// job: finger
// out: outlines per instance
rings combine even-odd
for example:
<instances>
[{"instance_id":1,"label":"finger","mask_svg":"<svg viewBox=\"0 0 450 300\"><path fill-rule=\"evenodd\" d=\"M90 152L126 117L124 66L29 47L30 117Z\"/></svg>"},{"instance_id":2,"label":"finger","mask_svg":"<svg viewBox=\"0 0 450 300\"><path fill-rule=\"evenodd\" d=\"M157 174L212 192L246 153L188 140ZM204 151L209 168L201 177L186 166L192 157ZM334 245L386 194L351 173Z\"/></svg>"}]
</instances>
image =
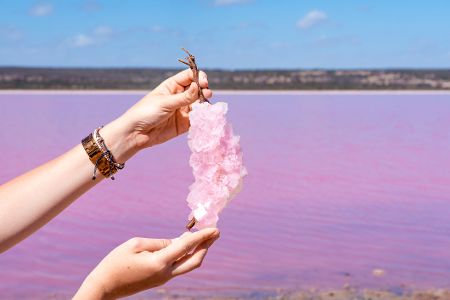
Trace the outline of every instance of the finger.
<instances>
[{"instance_id":1,"label":"finger","mask_svg":"<svg viewBox=\"0 0 450 300\"><path fill-rule=\"evenodd\" d=\"M168 82L167 82L170 87L173 87L177 85L186 87L188 86L194 81L193 72L191 69L187 69L178 73L167 79ZM206 73L203 71L199 71L199 84L201 88L207 88L208 86L208 81Z\"/></svg>"},{"instance_id":2,"label":"finger","mask_svg":"<svg viewBox=\"0 0 450 300\"><path fill-rule=\"evenodd\" d=\"M191 83L191 84L188 89L187 89L183 92L171 95L165 96L164 95L165 103L169 109L177 109L181 107L186 106L194 102L199 98L198 91L198 87L196 83Z\"/></svg>"},{"instance_id":3,"label":"finger","mask_svg":"<svg viewBox=\"0 0 450 300\"><path fill-rule=\"evenodd\" d=\"M215 238L219 236L219 231L215 228L207 228L182 237L175 241L167 247L155 253L160 256L162 260L163 260L169 263L172 263L188 254L193 250L200 244L205 241L211 238Z\"/></svg>"},{"instance_id":4,"label":"finger","mask_svg":"<svg viewBox=\"0 0 450 300\"><path fill-rule=\"evenodd\" d=\"M193 109L193 105L197 103L197 104L200 103L200 99L197 99L194 103L181 107L179 110L181 113L183 117L187 117L189 120L189 114L192 110ZM189 231L186 233L190 233Z\"/></svg>"},{"instance_id":5,"label":"finger","mask_svg":"<svg viewBox=\"0 0 450 300\"><path fill-rule=\"evenodd\" d=\"M192 232L187 231L185 232L180 236L173 239L171 239L171 241L172 243L180 239L181 238L186 237L188 235L192 234Z\"/></svg>"},{"instance_id":6,"label":"finger","mask_svg":"<svg viewBox=\"0 0 450 300\"><path fill-rule=\"evenodd\" d=\"M178 73L167 79L163 82L164 85L168 87L171 92L173 93L178 90L179 86L183 87L187 87L188 86L192 83L194 79L193 77L193 73L191 69L187 69Z\"/></svg>"},{"instance_id":7,"label":"finger","mask_svg":"<svg viewBox=\"0 0 450 300\"><path fill-rule=\"evenodd\" d=\"M174 116L176 119L175 125L177 130L176 131L177 135L181 135L189 130L190 126L189 114L192 109L192 105L188 105L180 108L175 111L175 115Z\"/></svg>"},{"instance_id":8,"label":"finger","mask_svg":"<svg viewBox=\"0 0 450 300\"><path fill-rule=\"evenodd\" d=\"M199 245L193 254L185 257L174 263L172 271L172 275L175 276L181 275L200 267L207 253L209 248L218 238L212 238Z\"/></svg>"},{"instance_id":9,"label":"finger","mask_svg":"<svg viewBox=\"0 0 450 300\"><path fill-rule=\"evenodd\" d=\"M189 114L191 110L192 112L192 105L189 105L182 107L178 110L179 114L180 120L184 121L185 119L189 120Z\"/></svg>"},{"instance_id":10,"label":"finger","mask_svg":"<svg viewBox=\"0 0 450 300\"><path fill-rule=\"evenodd\" d=\"M144 251L148 251L152 252L160 250L167 247L167 246L171 244L171 241L167 239L153 239L137 237L131 238L128 242L133 251L137 253L140 252Z\"/></svg>"},{"instance_id":11,"label":"finger","mask_svg":"<svg viewBox=\"0 0 450 300\"><path fill-rule=\"evenodd\" d=\"M209 99L211 98L213 94L212 90L205 88L201 90L203 91L202 92L205 98Z\"/></svg>"},{"instance_id":12,"label":"finger","mask_svg":"<svg viewBox=\"0 0 450 300\"><path fill-rule=\"evenodd\" d=\"M206 72L200 71L199 74L199 84L202 89L202 92L206 99L207 97L208 99L212 97L212 91L208 88L208 84ZM188 87L184 88L187 89Z\"/></svg>"},{"instance_id":13,"label":"finger","mask_svg":"<svg viewBox=\"0 0 450 300\"><path fill-rule=\"evenodd\" d=\"M204 89L207 88L208 88L208 82L206 73L202 71L199 71L199 83L200 87Z\"/></svg>"},{"instance_id":14,"label":"finger","mask_svg":"<svg viewBox=\"0 0 450 300\"><path fill-rule=\"evenodd\" d=\"M206 88L202 88L202 92L203 96L205 96L206 99L210 99L211 98L213 93L212 92L210 89ZM183 90L185 90L189 89L189 87L188 87Z\"/></svg>"}]
</instances>

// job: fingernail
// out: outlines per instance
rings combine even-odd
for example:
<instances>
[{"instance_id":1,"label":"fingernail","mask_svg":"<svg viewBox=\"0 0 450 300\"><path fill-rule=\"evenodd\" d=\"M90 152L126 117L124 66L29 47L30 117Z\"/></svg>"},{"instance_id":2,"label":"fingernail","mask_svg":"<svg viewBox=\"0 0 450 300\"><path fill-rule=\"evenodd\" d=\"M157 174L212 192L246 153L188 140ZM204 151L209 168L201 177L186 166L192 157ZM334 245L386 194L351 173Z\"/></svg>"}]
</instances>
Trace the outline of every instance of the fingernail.
<instances>
[{"instance_id":1,"label":"fingernail","mask_svg":"<svg viewBox=\"0 0 450 300\"><path fill-rule=\"evenodd\" d=\"M205 245L205 248L208 248L212 246L212 244L216 241L213 239L209 240L208 241Z\"/></svg>"},{"instance_id":2,"label":"fingernail","mask_svg":"<svg viewBox=\"0 0 450 300\"><path fill-rule=\"evenodd\" d=\"M212 238L207 241L205 245L206 247L207 248L208 248L220 237L218 236L213 238Z\"/></svg>"},{"instance_id":3,"label":"fingernail","mask_svg":"<svg viewBox=\"0 0 450 300\"><path fill-rule=\"evenodd\" d=\"M216 228L215 227L212 233L211 232L210 238L214 238L219 236L220 234L219 230Z\"/></svg>"}]
</instances>

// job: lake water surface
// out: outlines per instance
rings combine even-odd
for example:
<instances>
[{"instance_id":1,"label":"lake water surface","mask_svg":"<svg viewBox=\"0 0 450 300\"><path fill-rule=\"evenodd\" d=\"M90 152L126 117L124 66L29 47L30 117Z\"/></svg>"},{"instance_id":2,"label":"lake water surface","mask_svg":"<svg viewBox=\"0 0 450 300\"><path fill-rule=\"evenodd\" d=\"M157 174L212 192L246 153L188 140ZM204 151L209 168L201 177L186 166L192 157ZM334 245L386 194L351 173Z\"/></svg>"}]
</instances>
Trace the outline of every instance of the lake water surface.
<instances>
[{"instance_id":1,"label":"lake water surface","mask_svg":"<svg viewBox=\"0 0 450 300\"><path fill-rule=\"evenodd\" d=\"M252 295L258 297L277 289L338 288L346 285L363 288L450 288L450 93L312 93L274 94L220 93L213 100L229 102L229 117L236 133L240 135L248 174L242 191L222 214L219 223L221 238L210 251L202 267L194 272L177 278L162 288L147 293L161 298L168 293ZM134 236L157 237L175 237L183 232L189 210L185 201L193 177L188 163L189 153L185 135L175 140L139 153L113 181L105 181L82 197L59 216L30 238L0 256L0 298L46 298L52 295L67 297L74 293L86 275L111 249ZM15 93L1 92L0 97L0 184L51 159L69 149L96 127L113 119L140 98L144 93ZM384 269L384 277L373 276L373 269Z\"/></svg>"}]
</instances>

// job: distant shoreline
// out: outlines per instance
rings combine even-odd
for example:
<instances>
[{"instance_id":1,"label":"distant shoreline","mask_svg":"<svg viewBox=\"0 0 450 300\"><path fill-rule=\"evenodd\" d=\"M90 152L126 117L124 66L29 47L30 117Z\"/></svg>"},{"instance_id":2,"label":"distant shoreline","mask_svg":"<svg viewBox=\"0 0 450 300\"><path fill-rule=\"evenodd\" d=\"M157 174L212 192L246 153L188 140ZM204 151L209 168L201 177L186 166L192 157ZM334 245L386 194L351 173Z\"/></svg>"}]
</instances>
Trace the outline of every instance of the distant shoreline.
<instances>
[{"instance_id":1,"label":"distant shoreline","mask_svg":"<svg viewBox=\"0 0 450 300\"><path fill-rule=\"evenodd\" d=\"M404 70L400 69L372 70L254 70L219 70L207 69L210 87L219 90L235 90L262 91L269 90L292 91L319 91L340 90L344 91L363 90L402 90L450 90L450 69L416 69ZM134 69L70 68L16 68L0 67L0 90L14 89L47 90L59 89L64 90L150 90L157 86L166 79L180 71L180 69L166 69L138 68Z\"/></svg>"},{"instance_id":2,"label":"distant shoreline","mask_svg":"<svg viewBox=\"0 0 450 300\"><path fill-rule=\"evenodd\" d=\"M309 95L313 94L326 95L342 94L347 95L384 95L388 94L403 95L425 95L430 94L437 95L435 94L450 95L450 90L214 90L214 95ZM10 90L0 90L0 95L11 94L39 94L43 95L47 94L51 95L84 94L89 95L96 94L101 95L116 94L143 95L151 90L97 90L99 89L91 90L53 90L49 89L47 90L39 89L35 90L25 89L22 90L18 89L12 89Z\"/></svg>"}]
</instances>

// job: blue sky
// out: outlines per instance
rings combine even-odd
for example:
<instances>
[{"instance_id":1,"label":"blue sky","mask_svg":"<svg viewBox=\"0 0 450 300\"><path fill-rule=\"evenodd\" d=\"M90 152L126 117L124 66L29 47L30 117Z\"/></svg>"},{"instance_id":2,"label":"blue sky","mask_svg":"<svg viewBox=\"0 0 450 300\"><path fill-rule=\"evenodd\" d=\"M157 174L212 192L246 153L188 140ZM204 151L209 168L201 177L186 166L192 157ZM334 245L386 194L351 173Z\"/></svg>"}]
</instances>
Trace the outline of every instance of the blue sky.
<instances>
[{"instance_id":1,"label":"blue sky","mask_svg":"<svg viewBox=\"0 0 450 300\"><path fill-rule=\"evenodd\" d=\"M265 0L177 0L155 1L120 0L52 1L0 0L0 66L77 66L96 67L100 66L139 67L180 67L176 59L183 56L180 47L186 47L196 55L201 67L234 69L289 68L376 68L396 67L417 68L450 68L450 1L444 0L422 1L379 0L368 1L344 0L340 1L326 0L273 1Z\"/></svg>"}]
</instances>

